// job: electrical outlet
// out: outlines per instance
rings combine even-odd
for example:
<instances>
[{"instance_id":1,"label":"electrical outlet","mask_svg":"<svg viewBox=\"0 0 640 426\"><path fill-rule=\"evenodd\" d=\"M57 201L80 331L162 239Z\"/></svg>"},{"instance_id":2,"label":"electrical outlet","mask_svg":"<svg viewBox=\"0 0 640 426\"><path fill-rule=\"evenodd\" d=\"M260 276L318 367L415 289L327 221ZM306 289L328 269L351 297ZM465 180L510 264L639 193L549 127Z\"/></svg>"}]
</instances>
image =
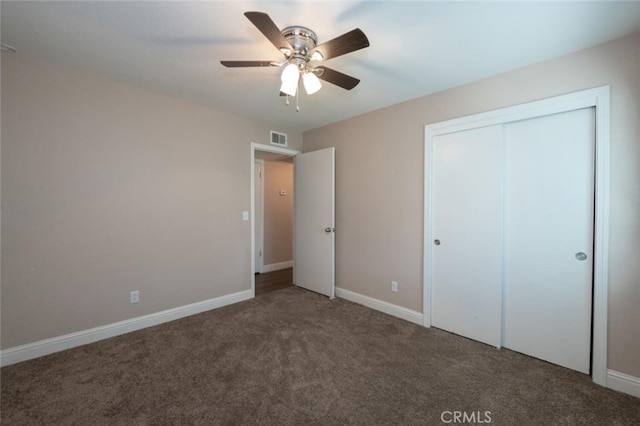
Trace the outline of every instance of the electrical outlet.
<instances>
[{"instance_id":1,"label":"electrical outlet","mask_svg":"<svg viewBox=\"0 0 640 426\"><path fill-rule=\"evenodd\" d=\"M398 283L396 281L392 281L391 284L391 291L397 293L398 291Z\"/></svg>"},{"instance_id":2,"label":"electrical outlet","mask_svg":"<svg viewBox=\"0 0 640 426\"><path fill-rule=\"evenodd\" d=\"M139 301L139 291L137 290L130 292L130 303L133 304L138 303Z\"/></svg>"}]
</instances>

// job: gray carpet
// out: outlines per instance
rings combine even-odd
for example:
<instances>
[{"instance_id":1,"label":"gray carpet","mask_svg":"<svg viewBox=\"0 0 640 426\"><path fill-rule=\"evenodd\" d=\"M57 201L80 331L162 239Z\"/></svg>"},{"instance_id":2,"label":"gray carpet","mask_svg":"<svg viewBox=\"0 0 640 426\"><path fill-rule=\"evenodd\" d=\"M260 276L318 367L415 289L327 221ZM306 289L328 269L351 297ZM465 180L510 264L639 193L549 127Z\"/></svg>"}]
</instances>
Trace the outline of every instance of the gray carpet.
<instances>
[{"instance_id":1,"label":"gray carpet","mask_svg":"<svg viewBox=\"0 0 640 426\"><path fill-rule=\"evenodd\" d=\"M452 421L455 410L480 424L513 425L640 425L640 400L593 384L590 377L506 350L500 350L435 329L427 329L340 299L333 300L296 288L288 288L245 302L1 369L2 424L109 425L154 424L197 425L429 425Z\"/></svg>"}]
</instances>

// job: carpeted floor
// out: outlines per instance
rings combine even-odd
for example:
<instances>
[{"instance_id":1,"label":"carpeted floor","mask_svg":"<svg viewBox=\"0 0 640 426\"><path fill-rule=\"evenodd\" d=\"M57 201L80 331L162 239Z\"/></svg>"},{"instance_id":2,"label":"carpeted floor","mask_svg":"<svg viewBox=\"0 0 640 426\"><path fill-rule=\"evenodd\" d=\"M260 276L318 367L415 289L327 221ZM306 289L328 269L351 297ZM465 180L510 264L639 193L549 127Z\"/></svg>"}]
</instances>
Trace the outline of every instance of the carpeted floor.
<instances>
[{"instance_id":1,"label":"carpeted floor","mask_svg":"<svg viewBox=\"0 0 640 426\"><path fill-rule=\"evenodd\" d=\"M293 287L263 295L259 298L1 369L1 424L40 425L145 425L149 424L202 425L413 425L454 424L454 416L481 424L514 425L640 425L640 400L593 384L590 377L506 350L500 350L435 329L427 329L340 299L333 300Z\"/></svg>"}]
</instances>

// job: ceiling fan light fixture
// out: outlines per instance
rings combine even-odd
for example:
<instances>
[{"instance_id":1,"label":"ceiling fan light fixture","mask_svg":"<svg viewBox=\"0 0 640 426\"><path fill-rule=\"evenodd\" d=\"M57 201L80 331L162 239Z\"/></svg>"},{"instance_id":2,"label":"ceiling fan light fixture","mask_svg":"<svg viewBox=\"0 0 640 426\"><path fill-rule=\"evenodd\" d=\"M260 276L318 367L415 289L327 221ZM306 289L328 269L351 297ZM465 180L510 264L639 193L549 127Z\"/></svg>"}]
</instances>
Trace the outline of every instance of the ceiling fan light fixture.
<instances>
[{"instance_id":1,"label":"ceiling fan light fixture","mask_svg":"<svg viewBox=\"0 0 640 426\"><path fill-rule=\"evenodd\" d=\"M306 71L302 76L304 85L306 92L310 95L315 93L321 89L322 85L320 81L316 75L312 72Z\"/></svg>"},{"instance_id":2,"label":"ceiling fan light fixture","mask_svg":"<svg viewBox=\"0 0 640 426\"><path fill-rule=\"evenodd\" d=\"M287 94L287 95L294 96L296 95L297 89L300 73L298 66L292 63L285 67L282 73L281 78L282 83L280 91Z\"/></svg>"},{"instance_id":3,"label":"ceiling fan light fixture","mask_svg":"<svg viewBox=\"0 0 640 426\"><path fill-rule=\"evenodd\" d=\"M317 50L313 52L309 60L320 61L324 59L324 57L320 51Z\"/></svg>"}]
</instances>

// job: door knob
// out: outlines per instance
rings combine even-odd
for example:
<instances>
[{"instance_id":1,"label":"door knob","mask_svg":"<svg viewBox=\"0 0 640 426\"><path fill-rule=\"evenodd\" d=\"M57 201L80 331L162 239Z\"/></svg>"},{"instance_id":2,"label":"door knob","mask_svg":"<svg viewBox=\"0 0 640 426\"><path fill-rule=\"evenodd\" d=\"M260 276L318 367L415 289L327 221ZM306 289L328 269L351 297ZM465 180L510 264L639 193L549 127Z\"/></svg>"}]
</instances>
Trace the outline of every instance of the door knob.
<instances>
[{"instance_id":1,"label":"door knob","mask_svg":"<svg viewBox=\"0 0 640 426\"><path fill-rule=\"evenodd\" d=\"M586 260L587 259L587 255L583 252L577 252L575 256L577 260L582 261Z\"/></svg>"},{"instance_id":2,"label":"door knob","mask_svg":"<svg viewBox=\"0 0 640 426\"><path fill-rule=\"evenodd\" d=\"M434 245L438 246L440 245L440 241L439 239L435 239L434 241Z\"/></svg>"},{"instance_id":3,"label":"door knob","mask_svg":"<svg viewBox=\"0 0 640 426\"><path fill-rule=\"evenodd\" d=\"M327 233L329 233L333 231L334 229L330 227L327 227L323 230Z\"/></svg>"}]
</instances>

